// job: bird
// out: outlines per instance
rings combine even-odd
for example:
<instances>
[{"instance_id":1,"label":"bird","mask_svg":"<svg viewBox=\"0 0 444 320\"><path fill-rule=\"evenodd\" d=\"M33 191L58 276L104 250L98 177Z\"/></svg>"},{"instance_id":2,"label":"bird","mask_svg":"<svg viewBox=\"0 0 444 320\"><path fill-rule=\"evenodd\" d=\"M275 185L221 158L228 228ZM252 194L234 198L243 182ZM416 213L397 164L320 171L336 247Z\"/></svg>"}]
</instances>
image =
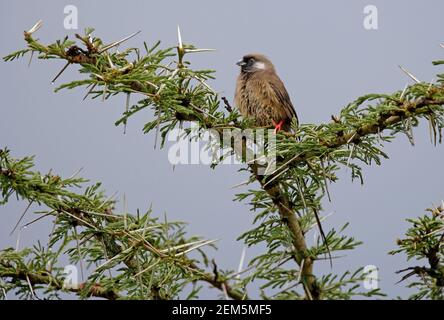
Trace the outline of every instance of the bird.
<instances>
[{"instance_id":1,"label":"bird","mask_svg":"<svg viewBox=\"0 0 444 320\"><path fill-rule=\"evenodd\" d=\"M237 63L241 70L237 79L237 83L235 93L235 104L243 117L254 119L257 126L275 126L275 133L281 130L286 131L291 131L291 124L294 118L298 125L298 118L288 93L284 84L277 74L274 65L265 55L257 53L252 53L244 56Z\"/></svg>"},{"instance_id":2,"label":"bird","mask_svg":"<svg viewBox=\"0 0 444 320\"><path fill-rule=\"evenodd\" d=\"M282 130L287 132L291 130L291 125L294 120L298 127L299 124L298 117L284 84L278 75L273 64L265 55L258 53L251 53L243 56L236 64L240 67L240 73L237 79L234 101L237 107L244 118L253 118L257 126L269 126L273 125L276 133ZM331 255L326 236L323 230L317 209L313 207L313 212L322 238L327 250L330 260L330 265L332 265ZM302 177L302 183L305 189L307 189L305 180Z\"/></svg>"}]
</instances>

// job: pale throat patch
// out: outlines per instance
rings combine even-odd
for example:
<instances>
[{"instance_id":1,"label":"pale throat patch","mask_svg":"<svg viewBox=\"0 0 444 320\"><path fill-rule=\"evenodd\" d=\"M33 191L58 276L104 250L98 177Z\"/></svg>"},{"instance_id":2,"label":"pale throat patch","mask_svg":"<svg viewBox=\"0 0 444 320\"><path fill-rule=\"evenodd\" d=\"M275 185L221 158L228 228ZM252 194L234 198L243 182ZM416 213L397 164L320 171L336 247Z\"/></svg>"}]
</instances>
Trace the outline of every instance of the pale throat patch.
<instances>
[{"instance_id":1,"label":"pale throat patch","mask_svg":"<svg viewBox=\"0 0 444 320\"><path fill-rule=\"evenodd\" d=\"M257 69L265 70L266 69L266 65L262 62L255 62L254 64L254 68Z\"/></svg>"}]
</instances>

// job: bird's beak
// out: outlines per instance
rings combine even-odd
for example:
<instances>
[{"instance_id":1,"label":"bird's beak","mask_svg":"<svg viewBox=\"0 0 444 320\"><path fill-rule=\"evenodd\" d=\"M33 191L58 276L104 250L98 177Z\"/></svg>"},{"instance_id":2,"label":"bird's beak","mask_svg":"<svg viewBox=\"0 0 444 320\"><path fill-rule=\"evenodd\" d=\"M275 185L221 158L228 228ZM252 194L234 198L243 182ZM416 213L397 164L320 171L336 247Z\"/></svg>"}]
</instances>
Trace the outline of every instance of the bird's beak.
<instances>
[{"instance_id":1,"label":"bird's beak","mask_svg":"<svg viewBox=\"0 0 444 320\"><path fill-rule=\"evenodd\" d=\"M235 64L241 67L247 64L242 60L240 60Z\"/></svg>"}]
</instances>

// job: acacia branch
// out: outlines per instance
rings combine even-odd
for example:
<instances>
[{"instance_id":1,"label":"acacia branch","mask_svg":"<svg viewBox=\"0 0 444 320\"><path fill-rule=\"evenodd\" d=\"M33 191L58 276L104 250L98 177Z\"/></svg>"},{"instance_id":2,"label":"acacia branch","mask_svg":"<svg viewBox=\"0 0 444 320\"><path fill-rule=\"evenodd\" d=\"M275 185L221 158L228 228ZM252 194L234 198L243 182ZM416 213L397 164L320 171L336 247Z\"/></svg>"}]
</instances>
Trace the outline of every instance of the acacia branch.
<instances>
[{"instance_id":1,"label":"acacia branch","mask_svg":"<svg viewBox=\"0 0 444 320\"><path fill-rule=\"evenodd\" d=\"M392 254L404 252L410 257L416 257L417 260L426 259L429 266L414 266L403 269L396 272L398 274L406 272L398 283L403 281L414 275L416 275L422 279L422 284L425 284L433 293L433 287L437 287L438 291L444 292L444 267L442 262L444 243L444 224L443 220L444 204L436 208L426 209L433 214L431 218L426 215L416 219L407 219L413 225L406 233L407 237L404 239L398 239L397 243L400 249L390 252Z\"/></svg>"},{"instance_id":2,"label":"acacia branch","mask_svg":"<svg viewBox=\"0 0 444 320\"><path fill-rule=\"evenodd\" d=\"M7 158L8 151L0 150L0 161L3 156L11 167L7 168L0 167L0 186L5 188L10 196L14 192L21 198L39 202L53 209L53 216L65 215L70 220L72 224L94 230L93 235L98 241L104 245L104 249L108 254L110 259L123 253L123 249L118 243L124 235L131 239L133 247L140 246L149 251L157 257L175 264L191 272L198 281L203 281L220 290L226 292L229 297L236 300L249 299L245 293L233 288L227 280L214 277L209 273L202 270L184 254L180 259L164 253L156 248L144 238L133 235L125 231L121 232L103 231L104 227L93 219L93 215L81 207L72 205L70 201L61 197L79 200L86 200L85 196L67 191L64 186L70 182L55 175L46 175L44 179L35 180L35 176L31 178L29 172L25 173L19 169L15 171L14 166L15 161ZM32 284L51 284L56 291L63 288L61 282L50 275L26 271L2 265L9 270L0 273L0 277L7 277L25 280L27 275ZM103 215L105 223L111 224L121 220L122 216L113 213L112 202L105 202L97 212ZM90 294L110 299L116 299L120 296L117 292L104 289L98 284L94 284L90 290ZM122 262L135 274L140 271L140 267L136 259L135 252L127 256ZM159 295L156 288L152 287L151 292L157 299L163 299ZM77 289L69 289L73 292L78 292L84 285ZM83 180L79 179L77 183Z\"/></svg>"},{"instance_id":3,"label":"acacia branch","mask_svg":"<svg viewBox=\"0 0 444 320\"><path fill-rule=\"evenodd\" d=\"M79 37L86 45L86 50L66 44L63 49L40 45L31 36L32 32L25 32L25 39L30 50L42 52L45 57L56 57L64 59L71 63L77 63L87 66L95 61L94 70L100 71L92 73L92 67L85 70L91 75L91 79L68 84L64 87L71 88L85 84L104 85L103 96L106 97L107 85L125 84L125 88L115 87L113 93L136 91L149 98L142 101L141 106L125 113L123 118L117 123L125 123L129 116L149 105L154 107L158 119L147 124L145 133L164 124L169 128L182 121L193 121L208 129L215 129L220 135L225 128L247 129L252 127L247 123L234 120L228 122L224 116L216 117L209 112L213 109L204 105L207 98L215 98L215 94L207 90L208 86L193 71L188 69L181 63L174 69L164 65L161 72L166 71L166 77L157 77L156 68L161 68L157 65L145 65L143 59L139 59L134 65L127 60L125 55L115 58L115 63L119 62L122 68L115 68L111 58L102 54L100 42L90 43L88 39ZM425 93L413 94L417 99L413 100L380 95L387 103L375 113L354 115L355 119L342 123L340 118L331 123L312 128L313 135L304 135L304 124L293 133L284 133L278 136L281 143L294 146L303 145L308 141L308 147L298 150L297 155L288 153L291 160L284 162L286 167L293 168L307 164L308 170L316 171L310 163L311 159L320 160L328 154L345 146L358 145L364 140L385 130L394 129L405 120L423 116L432 117L436 109L444 104L444 90L442 85L431 85ZM259 174L258 165L254 163L246 163L254 179L260 183L262 190L266 192L279 213L282 220L288 227L292 238L295 251L294 258L300 267L301 279L303 283L307 298L316 299L320 297L313 271L313 261L317 258L310 255L305 239L304 229L295 213L295 208L288 194L282 188L280 183L282 179L268 180ZM202 84L198 90L190 90L187 95L185 84L192 80L196 80ZM236 153L243 156L246 151L244 143L234 147ZM233 110L225 98L225 106L231 117ZM12 60L25 51L8 56L4 60ZM118 78L132 73L136 73L133 78ZM156 83L144 80L151 75ZM198 103L193 103L192 94L196 95ZM409 87L410 89L421 88L419 84ZM134 71L138 62L140 62L138 72ZM204 281L211 283L212 275ZM216 283L214 287L222 287L222 283ZM182 62L184 53L178 58ZM173 100L179 104L169 104ZM159 56L161 61L164 56ZM167 102L162 104L163 99Z\"/></svg>"},{"instance_id":4,"label":"acacia branch","mask_svg":"<svg viewBox=\"0 0 444 320\"><path fill-rule=\"evenodd\" d=\"M63 286L63 280L58 279L54 277L49 274L43 274L20 269L15 268L2 263L2 267L7 270L0 271L0 278L9 278L13 280L13 281L18 280L25 282L32 286L41 285L49 286L51 288L55 290L66 291L80 295L86 285L83 283L76 288ZM98 297L110 300L115 300L120 298L120 296L115 290L103 288L100 284L94 284L86 292L82 292L83 295L90 296Z\"/></svg>"}]
</instances>

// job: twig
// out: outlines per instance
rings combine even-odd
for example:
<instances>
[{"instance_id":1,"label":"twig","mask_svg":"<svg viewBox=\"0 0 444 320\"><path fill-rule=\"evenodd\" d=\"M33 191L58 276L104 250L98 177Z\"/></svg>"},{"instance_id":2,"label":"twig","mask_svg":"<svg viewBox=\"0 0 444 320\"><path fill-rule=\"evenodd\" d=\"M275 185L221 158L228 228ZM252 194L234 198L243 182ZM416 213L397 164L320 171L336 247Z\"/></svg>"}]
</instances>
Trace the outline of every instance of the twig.
<instances>
[{"instance_id":1,"label":"twig","mask_svg":"<svg viewBox=\"0 0 444 320\"><path fill-rule=\"evenodd\" d=\"M233 109L230 104L227 98L225 96L221 98L223 100L226 110L231 113L233 110Z\"/></svg>"}]
</instances>

